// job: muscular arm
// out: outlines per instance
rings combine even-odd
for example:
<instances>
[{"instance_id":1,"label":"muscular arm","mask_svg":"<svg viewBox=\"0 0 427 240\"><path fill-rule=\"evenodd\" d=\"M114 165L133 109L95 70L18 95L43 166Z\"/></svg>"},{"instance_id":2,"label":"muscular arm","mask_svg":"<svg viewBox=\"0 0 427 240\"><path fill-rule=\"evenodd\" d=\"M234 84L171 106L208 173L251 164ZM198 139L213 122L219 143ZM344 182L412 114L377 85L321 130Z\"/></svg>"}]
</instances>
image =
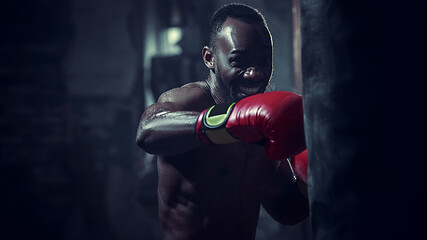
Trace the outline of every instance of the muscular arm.
<instances>
[{"instance_id":1,"label":"muscular arm","mask_svg":"<svg viewBox=\"0 0 427 240\"><path fill-rule=\"evenodd\" d=\"M308 217L309 213L309 206L307 196L305 192L306 184L300 180L296 183L292 183L292 175L290 171L289 166L286 161L282 161L279 167L273 183L266 192L262 200L262 205L271 216L276 220L282 223L282 224L291 225L298 223Z\"/></svg>"},{"instance_id":2,"label":"muscular arm","mask_svg":"<svg viewBox=\"0 0 427 240\"><path fill-rule=\"evenodd\" d=\"M154 154L165 155L176 154L186 152L203 145L198 139L194 131L195 122L200 112L210 104L208 95L204 89L197 87L182 87L173 89L161 95L157 102L146 109L141 118L137 132L137 145L149 153Z\"/></svg>"}]
</instances>

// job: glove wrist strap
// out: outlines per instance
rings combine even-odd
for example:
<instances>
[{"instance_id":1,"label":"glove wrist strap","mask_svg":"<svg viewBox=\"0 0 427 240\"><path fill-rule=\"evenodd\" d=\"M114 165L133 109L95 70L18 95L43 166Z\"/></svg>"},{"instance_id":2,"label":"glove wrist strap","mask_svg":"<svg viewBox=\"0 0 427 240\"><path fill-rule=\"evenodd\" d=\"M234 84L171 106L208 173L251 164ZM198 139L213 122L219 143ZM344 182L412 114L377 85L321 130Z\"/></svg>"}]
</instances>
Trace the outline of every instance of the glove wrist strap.
<instances>
[{"instance_id":1,"label":"glove wrist strap","mask_svg":"<svg viewBox=\"0 0 427 240\"><path fill-rule=\"evenodd\" d=\"M215 105L204 111L199 117L197 124L200 124L199 128L197 132L202 141L206 143L205 139L202 138L206 137L212 144L227 144L232 143L240 141L234 137L230 134L226 128L227 121L234 107L235 103L230 104L225 104ZM202 133L203 137L200 137L200 133Z\"/></svg>"}]
</instances>

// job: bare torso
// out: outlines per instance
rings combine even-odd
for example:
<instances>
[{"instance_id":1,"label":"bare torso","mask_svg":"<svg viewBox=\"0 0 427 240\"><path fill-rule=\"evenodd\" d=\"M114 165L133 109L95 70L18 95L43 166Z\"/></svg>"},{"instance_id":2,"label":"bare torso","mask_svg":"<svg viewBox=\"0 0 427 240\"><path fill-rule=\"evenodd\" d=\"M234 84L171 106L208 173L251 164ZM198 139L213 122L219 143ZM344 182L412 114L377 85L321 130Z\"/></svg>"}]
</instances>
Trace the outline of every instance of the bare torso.
<instances>
[{"instance_id":1,"label":"bare torso","mask_svg":"<svg viewBox=\"0 0 427 240\"><path fill-rule=\"evenodd\" d=\"M206 145L183 153L164 156L160 155L158 161L159 187L158 185L159 215L165 239L206 239L254 239L257 224L262 193L271 181L278 163L270 160L264 152L263 147L255 144L238 143L223 145ZM216 104L209 88L205 82L199 82L185 86L203 93L198 96L197 101L185 104L184 110L200 112L204 109Z\"/></svg>"},{"instance_id":2,"label":"bare torso","mask_svg":"<svg viewBox=\"0 0 427 240\"><path fill-rule=\"evenodd\" d=\"M159 158L158 164L159 178L159 215L166 239L254 239L262 193L271 181L278 163L267 158L264 153L263 148L255 144L236 143L236 144L203 147L184 154Z\"/></svg>"}]
</instances>

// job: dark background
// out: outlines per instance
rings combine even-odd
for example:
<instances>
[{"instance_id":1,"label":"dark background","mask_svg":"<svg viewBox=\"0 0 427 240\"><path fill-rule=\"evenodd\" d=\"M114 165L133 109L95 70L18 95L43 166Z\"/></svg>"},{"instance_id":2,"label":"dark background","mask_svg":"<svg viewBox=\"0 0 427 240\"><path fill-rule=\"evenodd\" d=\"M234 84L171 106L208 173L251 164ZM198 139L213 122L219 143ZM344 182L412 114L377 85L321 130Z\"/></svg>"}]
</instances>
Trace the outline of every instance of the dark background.
<instances>
[{"instance_id":1,"label":"dark background","mask_svg":"<svg viewBox=\"0 0 427 240\"><path fill-rule=\"evenodd\" d=\"M226 1L172 0L59 0L5 0L0 3L0 239L154 240L160 239L157 209L155 156L145 153L135 146L135 135L140 114L165 90L191 81L202 80L208 75L201 58L201 49L207 41L207 24L212 13ZM260 10L265 16L273 35L275 66L271 90L284 90L303 93L307 145L309 152L309 189L311 213L310 219L294 226L283 226L274 221L262 209L257 234L257 240L298 239L332 240L351 239L424 239L426 226L425 147L425 52L426 4L421 2L334 0L301 0L302 68L303 88L295 79L292 43L292 0L256 0L247 2ZM168 38L177 35L180 40Z\"/></svg>"},{"instance_id":2,"label":"dark background","mask_svg":"<svg viewBox=\"0 0 427 240\"><path fill-rule=\"evenodd\" d=\"M150 155L137 148L134 141L139 118L145 107L153 102L162 91L191 81L202 80L208 75L201 58L201 49L207 41L207 29L209 18L215 10L227 1L167 0L59 0L6 0L0 4L1 35L0 40L0 187L1 191L0 214L0 239L77 239L81 240L104 239L160 239L160 234L157 213L155 156ZM272 32L275 45L275 67L272 89L302 92L295 87L292 56L292 2L277 0L247 1L264 14ZM256 239L308 239L310 234L308 221L289 227L278 224L262 211ZM172 27L180 28L182 36L178 46L168 42L166 31Z\"/></svg>"}]
</instances>

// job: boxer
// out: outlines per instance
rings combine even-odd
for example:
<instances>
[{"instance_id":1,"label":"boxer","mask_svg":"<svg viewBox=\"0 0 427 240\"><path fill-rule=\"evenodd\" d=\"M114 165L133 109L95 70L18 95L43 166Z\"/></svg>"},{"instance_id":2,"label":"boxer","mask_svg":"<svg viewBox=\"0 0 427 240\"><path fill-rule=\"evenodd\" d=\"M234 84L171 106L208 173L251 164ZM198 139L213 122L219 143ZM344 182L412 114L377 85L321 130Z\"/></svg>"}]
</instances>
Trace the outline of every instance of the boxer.
<instances>
[{"instance_id":1,"label":"boxer","mask_svg":"<svg viewBox=\"0 0 427 240\"><path fill-rule=\"evenodd\" d=\"M193 82L167 91L160 96L157 102L146 109L141 118L137 134L137 145L147 152L158 155L158 211L164 238L169 240L190 239L254 239L261 204L273 218L284 224L295 224L307 218L309 212L307 199L295 182L303 184L287 162L299 167L298 160L305 148L302 106L302 97L296 94L282 91L265 92L271 78L273 66L272 59L273 49L272 38L263 16L256 9L242 4L230 4L219 9L211 19L211 37L209 46L204 47L202 51L203 60L210 73L204 81Z\"/></svg>"}]
</instances>

